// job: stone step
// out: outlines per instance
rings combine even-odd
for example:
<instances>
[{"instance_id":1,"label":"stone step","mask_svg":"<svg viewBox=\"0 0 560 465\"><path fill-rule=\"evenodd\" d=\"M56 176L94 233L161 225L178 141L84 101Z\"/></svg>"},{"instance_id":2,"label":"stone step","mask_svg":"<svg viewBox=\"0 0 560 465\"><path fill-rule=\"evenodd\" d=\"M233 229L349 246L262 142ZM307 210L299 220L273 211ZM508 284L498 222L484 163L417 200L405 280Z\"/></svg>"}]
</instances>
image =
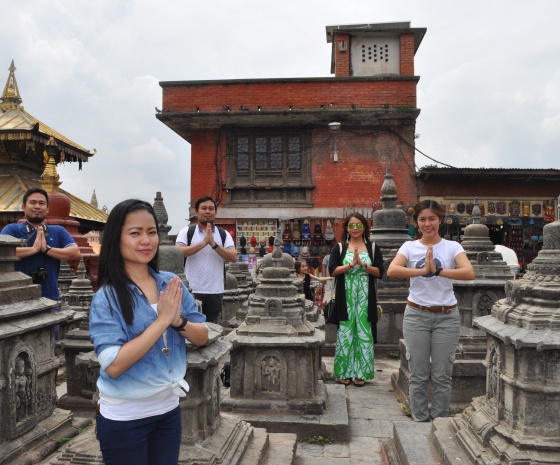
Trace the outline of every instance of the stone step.
<instances>
[{"instance_id":1,"label":"stone step","mask_svg":"<svg viewBox=\"0 0 560 465\"><path fill-rule=\"evenodd\" d=\"M456 439L456 431L453 424L453 418L438 418L433 422L432 435L432 443L444 465L449 465L453 464L460 465L470 465L471 461L465 452L461 448Z\"/></svg>"},{"instance_id":2,"label":"stone step","mask_svg":"<svg viewBox=\"0 0 560 465\"><path fill-rule=\"evenodd\" d=\"M393 438L400 465L442 465L432 445L431 438L432 423L422 423L411 421L395 421L393 425Z\"/></svg>"},{"instance_id":3,"label":"stone step","mask_svg":"<svg viewBox=\"0 0 560 465\"><path fill-rule=\"evenodd\" d=\"M401 465L396 448L394 441L392 438L386 440L381 442L381 446L382 464L385 465Z\"/></svg>"},{"instance_id":4,"label":"stone step","mask_svg":"<svg viewBox=\"0 0 560 465\"><path fill-rule=\"evenodd\" d=\"M287 433L271 433L269 436L269 446L264 464L265 465L290 465L294 464L296 460L297 442L297 434Z\"/></svg>"},{"instance_id":5,"label":"stone step","mask_svg":"<svg viewBox=\"0 0 560 465\"><path fill-rule=\"evenodd\" d=\"M243 455L238 465L265 465L265 462L268 450L270 446L269 439L269 435L264 428L253 428L253 432L251 440L247 445Z\"/></svg>"}]
</instances>

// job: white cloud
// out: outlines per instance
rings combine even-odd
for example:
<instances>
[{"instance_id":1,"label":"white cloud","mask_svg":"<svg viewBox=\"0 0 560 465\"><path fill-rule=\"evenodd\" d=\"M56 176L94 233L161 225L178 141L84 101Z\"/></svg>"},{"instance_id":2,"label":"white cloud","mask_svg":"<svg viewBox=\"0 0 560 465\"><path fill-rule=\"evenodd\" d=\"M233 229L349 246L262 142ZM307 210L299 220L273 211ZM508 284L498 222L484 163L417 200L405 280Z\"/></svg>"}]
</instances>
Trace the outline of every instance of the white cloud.
<instances>
[{"instance_id":1,"label":"white cloud","mask_svg":"<svg viewBox=\"0 0 560 465\"><path fill-rule=\"evenodd\" d=\"M558 168L560 92L560 37L557 25L560 3L554 0L536 0L532 2L487 0L454 3L444 0L404 0L389 3L381 0L319 0L271 2L252 0L198 2L133 0L84 2L27 0L24 6L14 1L2 6L4 43L0 51L0 86L4 84L12 58L18 69L16 75L27 111L82 146L99 151L80 171L75 163L59 167L64 188L89 201L94 188L100 203L110 207L124 198L139 197L152 202L157 191L162 191L173 234L186 223L190 190L190 145L156 119L154 107L162 108L159 81L182 80L330 76L330 46L325 39L326 25L407 21L414 27L427 27L427 32L414 60L418 76L418 104L422 111L417 122L418 148L430 156L454 166ZM419 166L434 163L418 154Z\"/></svg>"}]
</instances>

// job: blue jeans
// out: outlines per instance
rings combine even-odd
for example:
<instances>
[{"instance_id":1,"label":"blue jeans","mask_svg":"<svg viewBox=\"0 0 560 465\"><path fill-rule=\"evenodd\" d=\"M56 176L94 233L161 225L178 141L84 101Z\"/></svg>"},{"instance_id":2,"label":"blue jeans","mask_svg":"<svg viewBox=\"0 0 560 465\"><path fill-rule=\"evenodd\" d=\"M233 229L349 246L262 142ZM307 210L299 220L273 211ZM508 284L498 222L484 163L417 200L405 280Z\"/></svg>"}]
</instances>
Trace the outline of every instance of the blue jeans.
<instances>
[{"instance_id":1,"label":"blue jeans","mask_svg":"<svg viewBox=\"0 0 560 465\"><path fill-rule=\"evenodd\" d=\"M178 461L181 433L181 418L179 406L171 411L164 414L136 420L122 421L109 420L98 414L96 418L97 439L99 440L105 465L176 465Z\"/></svg>"},{"instance_id":2,"label":"blue jeans","mask_svg":"<svg viewBox=\"0 0 560 465\"><path fill-rule=\"evenodd\" d=\"M460 316L457 308L451 309L449 313L432 313L406 305L403 323L403 332L407 350L406 351L410 375L409 382L409 393L412 416L415 421L426 421L430 418L444 417L448 415L451 395L452 371L456 348L460 337ZM431 378L432 385L432 406L430 413L428 409L428 382Z\"/></svg>"}]
</instances>

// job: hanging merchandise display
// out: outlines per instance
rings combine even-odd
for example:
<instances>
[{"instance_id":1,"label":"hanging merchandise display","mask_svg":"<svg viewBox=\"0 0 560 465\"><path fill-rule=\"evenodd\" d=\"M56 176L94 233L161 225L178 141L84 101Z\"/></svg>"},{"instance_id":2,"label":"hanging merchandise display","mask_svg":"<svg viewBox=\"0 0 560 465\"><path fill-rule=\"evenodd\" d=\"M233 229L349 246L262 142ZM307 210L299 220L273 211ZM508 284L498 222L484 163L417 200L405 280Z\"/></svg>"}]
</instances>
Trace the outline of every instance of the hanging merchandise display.
<instances>
[{"instance_id":1,"label":"hanging merchandise display","mask_svg":"<svg viewBox=\"0 0 560 465\"><path fill-rule=\"evenodd\" d=\"M241 254L247 256L247 251L246 246L248 245L253 247L260 254L262 251L256 247L266 247L266 243L272 239L272 245L277 233L277 220L240 220L236 222L237 234L237 246ZM241 259L246 262L247 257Z\"/></svg>"},{"instance_id":2,"label":"hanging merchandise display","mask_svg":"<svg viewBox=\"0 0 560 465\"><path fill-rule=\"evenodd\" d=\"M290 221L285 221L284 232L283 230L282 239L285 241L291 241L292 239L292 235Z\"/></svg>"},{"instance_id":3,"label":"hanging merchandise display","mask_svg":"<svg viewBox=\"0 0 560 465\"><path fill-rule=\"evenodd\" d=\"M319 253L322 255L326 255L330 254L330 250L331 248L330 246L326 244L321 244L323 245L319 246Z\"/></svg>"},{"instance_id":4,"label":"hanging merchandise display","mask_svg":"<svg viewBox=\"0 0 560 465\"><path fill-rule=\"evenodd\" d=\"M334 230L331 223L330 219L327 219L327 223L324 236L325 240L330 241L334 240L335 236Z\"/></svg>"},{"instance_id":5,"label":"hanging merchandise display","mask_svg":"<svg viewBox=\"0 0 560 465\"><path fill-rule=\"evenodd\" d=\"M298 220L294 220L292 232L292 238L298 245L302 242L300 242L301 238L301 233L300 229L299 222Z\"/></svg>"},{"instance_id":6,"label":"hanging merchandise display","mask_svg":"<svg viewBox=\"0 0 560 465\"><path fill-rule=\"evenodd\" d=\"M317 241L319 241L323 240L323 235L321 223L319 219L317 219L314 226L313 238Z\"/></svg>"},{"instance_id":7,"label":"hanging merchandise display","mask_svg":"<svg viewBox=\"0 0 560 465\"><path fill-rule=\"evenodd\" d=\"M300 247L297 245L292 245L291 248L291 255L296 258L299 256L300 251Z\"/></svg>"},{"instance_id":8,"label":"hanging merchandise display","mask_svg":"<svg viewBox=\"0 0 560 465\"><path fill-rule=\"evenodd\" d=\"M555 219L554 205L554 201L549 201L547 200L543 202L544 210L544 220L546 223L550 223L554 221Z\"/></svg>"},{"instance_id":9,"label":"hanging merchandise display","mask_svg":"<svg viewBox=\"0 0 560 465\"><path fill-rule=\"evenodd\" d=\"M265 256L267 252L265 248L266 243L266 239L264 238L262 238L260 242L259 255L260 257L264 257Z\"/></svg>"},{"instance_id":10,"label":"hanging merchandise display","mask_svg":"<svg viewBox=\"0 0 560 465\"><path fill-rule=\"evenodd\" d=\"M509 216L512 221L518 221L520 218L521 209L520 202L516 201L513 201L509 203Z\"/></svg>"},{"instance_id":11,"label":"hanging merchandise display","mask_svg":"<svg viewBox=\"0 0 560 465\"><path fill-rule=\"evenodd\" d=\"M309 220L309 218L306 218L303 224L301 238L305 241L310 241L311 239L311 230Z\"/></svg>"}]
</instances>

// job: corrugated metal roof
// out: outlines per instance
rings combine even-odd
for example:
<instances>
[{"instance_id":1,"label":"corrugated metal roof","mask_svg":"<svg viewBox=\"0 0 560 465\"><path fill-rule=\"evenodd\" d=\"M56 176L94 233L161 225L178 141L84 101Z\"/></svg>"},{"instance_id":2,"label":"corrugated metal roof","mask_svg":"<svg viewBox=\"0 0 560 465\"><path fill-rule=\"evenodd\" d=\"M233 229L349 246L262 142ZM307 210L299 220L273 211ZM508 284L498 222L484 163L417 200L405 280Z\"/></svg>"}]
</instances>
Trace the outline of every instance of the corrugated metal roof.
<instances>
[{"instance_id":1,"label":"corrugated metal roof","mask_svg":"<svg viewBox=\"0 0 560 465\"><path fill-rule=\"evenodd\" d=\"M23 195L30 187L41 187L40 181L25 177L20 174L11 174L9 175L0 175L0 212L20 212L23 201ZM102 223L106 223L109 214L99 209L89 203L62 189L56 189L69 197L71 204L70 217L80 220L87 220Z\"/></svg>"},{"instance_id":2,"label":"corrugated metal roof","mask_svg":"<svg viewBox=\"0 0 560 465\"><path fill-rule=\"evenodd\" d=\"M43 123L27 112L21 104L22 100L17 84L15 73L16 69L12 60L7 81L3 92L0 98L0 140L12 140L33 139L32 134L41 139L43 138L48 140L51 136L63 144L62 150L84 161L93 155L89 150L79 145Z\"/></svg>"}]
</instances>

